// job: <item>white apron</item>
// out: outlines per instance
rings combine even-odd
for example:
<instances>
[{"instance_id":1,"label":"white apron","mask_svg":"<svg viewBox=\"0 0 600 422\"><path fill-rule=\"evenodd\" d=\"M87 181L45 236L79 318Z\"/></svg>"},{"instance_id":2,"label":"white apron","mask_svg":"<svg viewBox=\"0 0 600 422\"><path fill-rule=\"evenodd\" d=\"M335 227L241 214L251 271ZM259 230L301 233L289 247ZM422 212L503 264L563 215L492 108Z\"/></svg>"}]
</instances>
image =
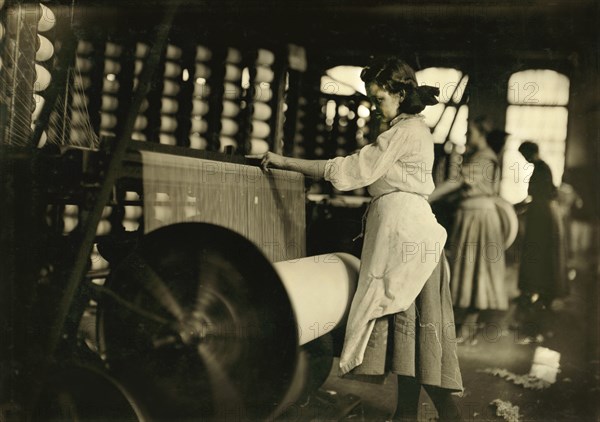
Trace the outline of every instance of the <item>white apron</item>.
<instances>
[{"instance_id":1,"label":"white apron","mask_svg":"<svg viewBox=\"0 0 600 422\"><path fill-rule=\"evenodd\" d=\"M417 194L404 192L393 192L373 198L368 210L364 242L357 290L353 299L348 319L344 344L340 360L340 371L343 375L362 363L363 356L376 319L408 309L418 295L441 258L441 254L446 240L446 231L437 222L426 199Z\"/></svg>"},{"instance_id":2,"label":"white apron","mask_svg":"<svg viewBox=\"0 0 600 422\"><path fill-rule=\"evenodd\" d=\"M432 178L433 160L433 137L422 116L401 114L392 121L390 129L380 134L375 142L364 147L358 152L349 156L328 160L325 170L325 179L330 181L338 190L350 190L366 186L373 198L368 209L358 285L352 302L347 324L344 345L340 361L340 370L342 375L361 364L367 344L376 319L408 309L418 295L439 262L446 239L446 231L437 221L426 198L435 189Z\"/></svg>"}]
</instances>

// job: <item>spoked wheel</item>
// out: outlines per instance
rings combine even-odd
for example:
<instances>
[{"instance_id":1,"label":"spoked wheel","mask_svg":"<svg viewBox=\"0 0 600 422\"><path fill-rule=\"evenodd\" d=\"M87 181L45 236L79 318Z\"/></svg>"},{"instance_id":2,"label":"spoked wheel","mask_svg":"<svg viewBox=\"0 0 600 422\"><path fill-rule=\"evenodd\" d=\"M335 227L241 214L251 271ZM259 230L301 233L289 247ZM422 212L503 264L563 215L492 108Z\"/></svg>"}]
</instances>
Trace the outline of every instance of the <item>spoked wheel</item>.
<instances>
[{"instance_id":1,"label":"spoked wheel","mask_svg":"<svg viewBox=\"0 0 600 422\"><path fill-rule=\"evenodd\" d=\"M100 368L90 366L74 364L59 368L52 368L48 375L43 391L38 401L32 420L39 421L63 421L67 422L80 421L108 421L131 422L143 422L149 420L125 387Z\"/></svg>"},{"instance_id":2,"label":"spoked wheel","mask_svg":"<svg viewBox=\"0 0 600 422\"><path fill-rule=\"evenodd\" d=\"M107 286L114 294L104 296L99 306L99 335L102 351L111 371L141 399L154 419L173 420L195 419L238 420L267 417L280 402L292 380L298 356L297 328L289 299L277 275L269 262L253 244L243 237L222 227L200 223L182 223L161 228L146 235L137 249L114 269Z\"/></svg>"}]
</instances>

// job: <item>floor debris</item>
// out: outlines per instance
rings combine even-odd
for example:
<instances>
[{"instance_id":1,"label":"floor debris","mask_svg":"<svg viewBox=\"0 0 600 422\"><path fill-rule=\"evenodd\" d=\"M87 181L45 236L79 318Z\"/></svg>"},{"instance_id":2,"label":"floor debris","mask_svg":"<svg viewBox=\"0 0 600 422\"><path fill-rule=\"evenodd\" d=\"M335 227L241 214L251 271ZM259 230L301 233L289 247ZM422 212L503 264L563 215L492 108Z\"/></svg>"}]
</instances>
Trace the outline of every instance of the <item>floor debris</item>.
<instances>
[{"instance_id":1,"label":"floor debris","mask_svg":"<svg viewBox=\"0 0 600 422\"><path fill-rule=\"evenodd\" d=\"M529 375L519 375L502 368L487 368L482 370L478 370L478 372L485 373L505 379L512 382L517 385L520 385L527 389L538 390L542 390L550 387L552 385L548 382L540 379Z\"/></svg>"},{"instance_id":2,"label":"floor debris","mask_svg":"<svg viewBox=\"0 0 600 422\"><path fill-rule=\"evenodd\" d=\"M512 405L512 403L508 401L504 401L499 399L495 399L489 404L496 406L496 415L501 417L505 420L509 422L519 422L520 420L519 410L519 406Z\"/></svg>"}]
</instances>

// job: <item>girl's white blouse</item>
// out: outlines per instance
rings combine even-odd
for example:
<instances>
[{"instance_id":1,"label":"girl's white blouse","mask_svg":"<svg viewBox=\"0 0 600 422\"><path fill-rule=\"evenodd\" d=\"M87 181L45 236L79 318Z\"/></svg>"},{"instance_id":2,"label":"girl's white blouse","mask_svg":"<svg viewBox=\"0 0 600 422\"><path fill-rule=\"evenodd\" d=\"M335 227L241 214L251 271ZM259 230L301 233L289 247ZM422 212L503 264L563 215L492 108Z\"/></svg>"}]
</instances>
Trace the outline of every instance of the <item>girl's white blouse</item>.
<instances>
[{"instance_id":1,"label":"girl's white blouse","mask_svg":"<svg viewBox=\"0 0 600 422\"><path fill-rule=\"evenodd\" d=\"M364 147L354 154L344 157L338 157L327 161L325 168L325 179L331 182L338 190L345 191L367 186L370 194L375 197L388 192L399 190L415 193L426 196L434 190L434 184L432 175L434 158L433 141L430 129L425 125L423 115L413 115L401 114L391 121L390 129L380 134L375 142Z\"/></svg>"}]
</instances>

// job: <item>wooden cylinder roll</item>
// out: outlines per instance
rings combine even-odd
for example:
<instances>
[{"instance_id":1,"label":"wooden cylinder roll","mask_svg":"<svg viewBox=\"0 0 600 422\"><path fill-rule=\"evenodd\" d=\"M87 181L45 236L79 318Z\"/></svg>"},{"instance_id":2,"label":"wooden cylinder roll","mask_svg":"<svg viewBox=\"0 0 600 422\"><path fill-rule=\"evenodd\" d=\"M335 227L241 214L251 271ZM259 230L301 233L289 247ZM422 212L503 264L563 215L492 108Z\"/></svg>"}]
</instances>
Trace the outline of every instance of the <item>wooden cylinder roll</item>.
<instances>
[{"instance_id":1,"label":"wooden cylinder roll","mask_svg":"<svg viewBox=\"0 0 600 422\"><path fill-rule=\"evenodd\" d=\"M93 68L93 63L90 59L83 57L80 56L76 57L76 67L79 72L87 73L88 72Z\"/></svg>"},{"instance_id":2,"label":"wooden cylinder roll","mask_svg":"<svg viewBox=\"0 0 600 422\"><path fill-rule=\"evenodd\" d=\"M335 329L346 318L357 285L360 262L358 258L346 253L334 253L275 263L274 266L286 290L293 308L298 327L299 345L303 345Z\"/></svg>"},{"instance_id":3,"label":"wooden cylinder roll","mask_svg":"<svg viewBox=\"0 0 600 422\"><path fill-rule=\"evenodd\" d=\"M103 95L101 101L102 101L101 106L102 110L107 111L115 111L118 107L119 101L118 103L118 98L113 96L107 95Z\"/></svg>"},{"instance_id":4,"label":"wooden cylinder roll","mask_svg":"<svg viewBox=\"0 0 600 422\"><path fill-rule=\"evenodd\" d=\"M237 81L241 79L241 69L238 67L234 65L230 64L226 64L225 68L225 72L224 79L228 81Z\"/></svg>"},{"instance_id":5,"label":"wooden cylinder roll","mask_svg":"<svg viewBox=\"0 0 600 422\"><path fill-rule=\"evenodd\" d=\"M212 55L212 53L208 48L201 45L197 45L196 48L196 54L195 59L198 61L207 61L211 59Z\"/></svg>"},{"instance_id":6,"label":"wooden cylinder roll","mask_svg":"<svg viewBox=\"0 0 600 422\"><path fill-rule=\"evenodd\" d=\"M257 120L252 121L252 132L251 130L252 137L257 138L266 138L270 133L270 126L265 122Z\"/></svg>"},{"instance_id":7,"label":"wooden cylinder roll","mask_svg":"<svg viewBox=\"0 0 600 422\"><path fill-rule=\"evenodd\" d=\"M182 71L181 66L180 66L176 63L169 61L168 60L165 64L164 76L170 78L176 78L180 76Z\"/></svg>"},{"instance_id":8,"label":"wooden cylinder roll","mask_svg":"<svg viewBox=\"0 0 600 422\"><path fill-rule=\"evenodd\" d=\"M114 94L118 94L120 87L119 81L115 80L111 81L107 79L104 79L103 82L103 89L102 89L104 93Z\"/></svg>"},{"instance_id":9,"label":"wooden cylinder roll","mask_svg":"<svg viewBox=\"0 0 600 422\"><path fill-rule=\"evenodd\" d=\"M268 143L264 140L260 139L251 139L250 144L251 142L251 147L250 154L263 154L269 151L269 147Z\"/></svg>"},{"instance_id":10,"label":"wooden cylinder roll","mask_svg":"<svg viewBox=\"0 0 600 422\"><path fill-rule=\"evenodd\" d=\"M116 74L120 72L121 71L121 67L120 63L114 60L106 60L105 62L104 69L104 73L107 74Z\"/></svg>"},{"instance_id":11,"label":"wooden cylinder roll","mask_svg":"<svg viewBox=\"0 0 600 422\"><path fill-rule=\"evenodd\" d=\"M179 93L180 89L180 85L175 82L167 79L163 81L163 95L168 96L175 96Z\"/></svg>"},{"instance_id":12,"label":"wooden cylinder roll","mask_svg":"<svg viewBox=\"0 0 600 422\"><path fill-rule=\"evenodd\" d=\"M228 136L233 136L238 132L239 128L239 127L236 121L232 119L226 118L222 118L221 121L222 130L221 128L221 134Z\"/></svg>"},{"instance_id":13,"label":"wooden cylinder roll","mask_svg":"<svg viewBox=\"0 0 600 422\"><path fill-rule=\"evenodd\" d=\"M110 57L119 57L122 53L122 46L119 45L111 42L107 42L105 48L105 56Z\"/></svg>"},{"instance_id":14,"label":"wooden cylinder roll","mask_svg":"<svg viewBox=\"0 0 600 422\"><path fill-rule=\"evenodd\" d=\"M32 113L32 121L34 122L37 120L42 109L45 101L44 97L40 96L41 95L34 94L35 108L33 112Z\"/></svg>"},{"instance_id":15,"label":"wooden cylinder roll","mask_svg":"<svg viewBox=\"0 0 600 422\"><path fill-rule=\"evenodd\" d=\"M268 104L260 102L255 102L253 105L252 114L253 118L259 120L266 121L271 118L272 112L271 108Z\"/></svg>"},{"instance_id":16,"label":"wooden cylinder roll","mask_svg":"<svg viewBox=\"0 0 600 422\"><path fill-rule=\"evenodd\" d=\"M38 61L45 61L51 58L54 53L54 49L53 45L48 38L38 35L40 45L36 53L35 59Z\"/></svg>"},{"instance_id":17,"label":"wooden cylinder roll","mask_svg":"<svg viewBox=\"0 0 600 422\"><path fill-rule=\"evenodd\" d=\"M192 114L194 115L201 116L205 115L209 110L209 105L207 101L199 100L194 98L193 103Z\"/></svg>"},{"instance_id":18,"label":"wooden cylinder roll","mask_svg":"<svg viewBox=\"0 0 600 422\"><path fill-rule=\"evenodd\" d=\"M181 58L182 52L181 48L171 44L169 44L166 50L165 57L172 60L176 60Z\"/></svg>"},{"instance_id":19,"label":"wooden cylinder roll","mask_svg":"<svg viewBox=\"0 0 600 422\"><path fill-rule=\"evenodd\" d=\"M101 113L100 127L104 129L111 129L117 126L117 118L115 115L107 113Z\"/></svg>"},{"instance_id":20,"label":"wooden cylinder roll","mask_svg":"<svg viewBox=\"0 0 600 422\"><path fill-rule=\"evenodd\" d=\"M35 64L36 79L34 85L34 91L38 92L46 89L50 84L51 80L51 76L49 71L42 66Z\"/></svg>"},{"instance_id":21,"label":"wooden cylinder roll","mask_svg":"<svg viewBox=\"0 0 600 422\"><path fill-rule=\"evenodd\" d=\"M54 27L56 22L56 18L52 10L46 6L40 3L41 10L42 12L38 24L38 31L43 32L48 31Z\"/></svg>"},{"instance_id":22,"label":"wooden cylinder roll","mask_svg":"<svg viewBox=\"0 0 600 422\"><path fill-rule=\"evenodd\" d=\"M191 121L191 131L193 132L202 133L206 132L207 128L208 128L206 120L204 120L200 118L192 118Z\"/></svg>"},{"instance_id":23,"label":"wooden cylinder roll","mask_svg":"<svg viewBox=\"0 0 600 422\"><path fill-rule=\"evenodd\" d=\"M161 98L161 112L167 114L173 114L177 113L179 108L179 104L175 99L166 97L162 97L164 98Z\"/></svg>"},{"instance_id":24,"label":"wooden cylinder roll","mask_svg":"<svg viewBox=\"0 0 600 422\"><path fill-rule=\"evenodd\" d=\"M256 70L256 74L255 81L258 82L264 82L268 83L272 82L274 78L274 74L273 70L269 67L263 66L257 66Z\"/></svg>"},{"instance_id":25,"label":"wooden cylinder roll","mask_svg":"<svg viewBox=\"0 0 600 422\"><path fill-rule=\"evenodd\" d=\"M274 53L268 50L264 49L259 49L257 53L256 63L262 65L267 65L269 66L273 64L275 59Z\"/></svg>"},{"instance_id":26,"label":"wooden cylinder roll","mask_svg":"<svg viewBox=\"0 0 600 422\"><path fill-rule=\"evenodd\" d=\"M207 139L198 134L191 134L189 138L190 144L190 148L195 149L203 150L207 148L208 144Z\"/></svg>"},{"instance_id":27,"label":"wooden cylinder roll","mask_svg":"<svg viewBox=\"0 0 600 422\"><path fill-rule=\"evenodd\" d=\"M240 63L242 59L241 52L238 50L234 48L228 48L227 53L227 55L225 61L229 63L233 63L235 64Z\"/></svg>"},{"instance_id":28,"label":"wooden cylinder roll","mask_svg":"<svg viewBox=\"0 0 600 422\"><path fill-rule=\"evenodd\" d=\"M210 77L211 73L211 71L209 67L201 63L196 63L195 68L195 77L198 78L206 78Z\"/></svg>"}]
</instances>

